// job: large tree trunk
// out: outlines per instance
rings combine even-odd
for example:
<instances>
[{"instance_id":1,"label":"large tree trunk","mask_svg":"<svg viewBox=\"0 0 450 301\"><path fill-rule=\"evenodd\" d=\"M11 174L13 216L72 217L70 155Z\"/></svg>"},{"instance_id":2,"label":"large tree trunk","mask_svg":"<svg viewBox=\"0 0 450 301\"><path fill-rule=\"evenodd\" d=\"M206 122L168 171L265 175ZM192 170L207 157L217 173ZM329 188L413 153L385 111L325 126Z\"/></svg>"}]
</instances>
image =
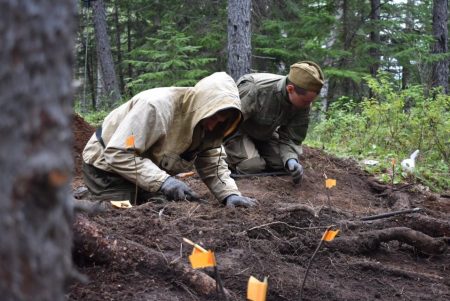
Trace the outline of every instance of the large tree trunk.
<instances>
[{"instance_id":1,"label":"large tree trunk","mask_svg":"<svg viewBox=\"0 0 450 301\"><path fill-rule=\"evenodd\" d=\"M132 25L131 16L130 5L128 2L127 7L127 49L128 55L132 50L132 42L131 29ZM128 78L132 78L133 76L133 74L132 65L128 63L127 65L128 67L128 72L127 74Z\"/></svg>"},{"instance_id":2,"label":"large tree trunk","mask_svg":"<svg viewBox=\"0 0 450 301\"><path fill-rule=\"evenodd\" d=\"M119 9L118 0L114 0L114 22L116 29L115 35L116 39L117 57L117 62L119 78L120 90L122 93L124 90L124 80L122 64L122 60L121 39L121 30L119 18Z\"/></svg>"},{"instance_id":3,"label":"large tree trunk","mask_svg":"<svg viewBox=\"0 0 450 301\"><path fill-rule=\"evenodd\" d=\"M236 80L241 76L250 72L251 64L251 0L229 0L228 3L228 67L227 65L228 72L233 79Z\"/></svg>"},{"instance_id":4,"label":"large tree trunk","mask_svg":"<svg viewBox=\"0 0 450 301\"><path fill-rule=\"evenodd\" d=\"M107 32L106 12L103 0L97 0L92 2L93 14L93 18L97 49L97 56L100 63L103 85L106 92L108 101L107 103L107 107L113 107L119 100L121 98L115 72L109 39Z\"/></svg>"},{"instance_id":5,"label":"large tree trunk","mask_svg":"<svg viewBox=\"0 0 450 301\"><path fill-rule=\"evenodd\" d=\"M411 10L415 5L415 0L408 0L407 3L407 8L405 12L405 33L412 33L414 29L414 16ZM404 89L408 88L410 83L412 74L411 73L411 64L409 59L404 59L399 61L402 67L402 89ZM410 105L409 102L406 106L405 104L405 109L409 110Z\"/></svg>"},{"instance_id":6,"label":"large tree trunk","mask_svg":"<svg viewBox=\"0 0 450 301\"><path fill-rule=\"evenodd\" d=\"M75 26L76 2L67 0L57 1L43 0L39 1L9 0L0 0L0 108L0 133L2 140L0 151L0 290L1 300L39 301L44 300L65 300L64 284L72 270L71 255L72 234L71 229L72 206L69 200L71 173L73 167L70 125L72 110L72 89L71 85Z\"/></svg>"},{"instance_id":7,"label":"large tree trunk","mask_svg":"<svg viewBox=\"0 0 450 301\"><path fill-rule=\"evenodd\" d=\"M95 101L93 104L94 109L98 109L99 108L103 109L105 108L104 101L106 97L106 93L105 88L103 84L103 76L101 70L101 63L99 59L97 60L96 71L97 69L96 86Z\"/></svg>"},{"instance_id":8,"label":"large tree trunk","mask_svg":"<svg viewBox=\"0 0 450 301\"><path fill-rule=\"evenodd\" d=\"M373 62L370 67L370 74L375 77L379 68L380 52L378 49L380 45L380 34L378 28L379 24L378 23L380 19L380 0L371 0L371 12L370 16L372 23L372 30L370 33L370 41L372 45L369 51L371 57Z\"/></svg>"},{"instance_id":9,"label":"large tree trunk","mask_svg":"<svg viewBox=\"0 0 450 301\"><path fill-rule=\"evenodd\" d=\"M433 33L435 40L435 42L432 49L432 53L437 54L444 54L448 52L448 0L433 0ZM433 66L432 79L432 87L442 87L445 93L448 93L448 70L449 66L448 59L442 59L441 61L435 62Z\"/></svg>"},{"instance_id":10,"label":"large tree trunk","mask_svg":"<svg viewBox=\"0 0 450 301\"><path fill-rule=\"evenodd\" d=\"M335 0L334 3L334 7L336 23L332 28L328 37L325 44L327 49L333 49L338 39L338 23L342 22L343 14L342 0ZM331 99L330 98L333 92L330 89L330 79L326 77L322 88L320 92L321 101L322 105L322 109L323 115L319 117L325 120L326 113L330 104ZM335 58L327 57L323 63L323 67L332 67L335 63Z\"/></svg>"}]
</instances>

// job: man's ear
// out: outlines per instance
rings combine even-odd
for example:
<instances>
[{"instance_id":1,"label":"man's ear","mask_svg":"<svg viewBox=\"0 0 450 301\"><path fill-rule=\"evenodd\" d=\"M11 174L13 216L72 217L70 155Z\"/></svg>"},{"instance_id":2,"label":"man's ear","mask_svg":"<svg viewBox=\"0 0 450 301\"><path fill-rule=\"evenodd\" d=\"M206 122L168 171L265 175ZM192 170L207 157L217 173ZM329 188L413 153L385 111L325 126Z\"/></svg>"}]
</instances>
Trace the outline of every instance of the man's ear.
<instances>
[{"instance_id":1,"label":"man's ear","mask_svg":"<svg viewBox=\"0 0 450 301\"><path fill-rule=\"evenodd\" d=\"M287 86L286 84L286 89L288 93L292 93L295 89L294 85L290 84L288 84Z\"/></svg>"}]
</instances>

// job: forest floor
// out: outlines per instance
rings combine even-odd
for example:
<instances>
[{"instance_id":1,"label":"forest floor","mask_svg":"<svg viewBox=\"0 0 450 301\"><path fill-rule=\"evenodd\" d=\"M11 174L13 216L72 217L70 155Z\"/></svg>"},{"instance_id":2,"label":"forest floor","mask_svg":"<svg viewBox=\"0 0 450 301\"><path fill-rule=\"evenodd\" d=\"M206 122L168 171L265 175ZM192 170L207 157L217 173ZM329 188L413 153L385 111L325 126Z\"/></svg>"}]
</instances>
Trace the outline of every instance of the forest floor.
<instances>
[{"instance_id":1,"label":"forest floor","mask_svg":"<svg viewBox=\"0 0 450 301\"><path fill-rule=\"evenodd\" d=\"M321 150L305 147L301 160L306 171L301 185L294 185L289 176L244 178L235 180L242 194L256 199L261 203L257 208L225 208L216 200L196 175L184 179L206 202L180 202L148 203L128 209L114 209L110 206L97 215L77 214L74 224L74 258L78 271L88 277L88 282L71 284L67 296L67 300L200 300L220 300L207 285L216 277L211 268L192 271L188 259L193 247L183 242L183 238L187 238L215 252L220 278L228 293L228 300L245 300L248 279L251 274L261 280L267 275L269 286L267 300L299 300L300 293L304 300L450 300L450 252L447 247L450 242L450 200L446 194L441 195L433 193L416 183L392 186L379 183L361 169L356 161L328 156ZM77 116L74 124L76 165L80 165L80 154L93 129ZM330 242L324 242L311 264L302 293L302 282L308 266L326 228L331 225L340 230L339 236ZM361 217L419 207L422 211L370 221L362 221ZM330 189L325 189L325 177L337 179L337 185ZM83 185L78 168L73 183L74 190Z\"/></svg>"}]
</instances>

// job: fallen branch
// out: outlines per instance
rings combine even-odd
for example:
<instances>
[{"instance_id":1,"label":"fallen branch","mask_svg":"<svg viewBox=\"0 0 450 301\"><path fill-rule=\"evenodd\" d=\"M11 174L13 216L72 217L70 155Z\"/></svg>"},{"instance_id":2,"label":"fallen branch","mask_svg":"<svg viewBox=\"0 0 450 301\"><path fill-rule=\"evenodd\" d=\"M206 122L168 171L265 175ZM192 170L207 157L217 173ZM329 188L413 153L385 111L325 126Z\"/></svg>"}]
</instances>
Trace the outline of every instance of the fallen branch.
<instances>
[{"instance_id":1,"label":"fallen branch","mask_svg":"<svg viewBox=\"0 0 450 301\"><path fill-rule=\"evenodd\" d=\"M416 213L420 211L422 209L418 208L414 208L412 209L408 209L396 211L388 212L380 214L368 216L366 216L359 219L363 221L368 221L386 218L391 217L397 215L412 213Z\"/></svg>"},{"instance_id":2,"label":"fallen branch","mask_svg":"<svg viewBox=\"0 0 450 301\"><path fill-rule=\"evenodd\" d=\"M175 279L180 280L194 290L198 294L203 296L212 297L216 295L216 281L208 275L200 271L195 270L180 262L175 261L169 262L163 253L159 252L133 241L122 239L117 239L106 237L99 228L99 226L94 222L81 215L77 215L74 225L74 252L77 257L81 257L99 264L115 264L127 271L133 269L142 274L152 276L158 274L165 277L172 274ZM227 295L230 296L228 291L225 290Z\"/></svg>"},{"instance_id":3,"label":"fallen branch","mask_svg":"<svg viewBox=\"0 0 450 301\"><path fill-rule=\"evenodd\" d=\"M396 227L381 230L377 230L360 233L358 236L338 237L331 242L327 242L327 247L347 253L353 254L368 253L378 249L381 243L396 240L412 246L424 253L432 255L438 255L444 253L447 248L445 241L441 239L431 237L421 232L404 227Z\"/></svg>"}]
</instances>

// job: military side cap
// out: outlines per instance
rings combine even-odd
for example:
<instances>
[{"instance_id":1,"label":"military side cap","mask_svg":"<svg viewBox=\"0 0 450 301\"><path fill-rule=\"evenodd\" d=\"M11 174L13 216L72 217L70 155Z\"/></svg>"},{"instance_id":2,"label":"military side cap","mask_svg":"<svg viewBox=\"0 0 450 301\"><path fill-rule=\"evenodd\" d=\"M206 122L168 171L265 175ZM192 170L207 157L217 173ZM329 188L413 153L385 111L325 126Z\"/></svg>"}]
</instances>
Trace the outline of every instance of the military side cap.
<instances>
[{"instance_id":1,"label":"military side cap","mask_svg":"<svg viewBox=\"0 0 450 301\"><path fill-rule=\"evenodd\" d=\"M309 91L313 91L319 93L324 83L324 75L320 67L316 63L309 61L301 61L290 66L290 71L288 75L289 81L299 87Z\"/></svg>"}]
</instances>

